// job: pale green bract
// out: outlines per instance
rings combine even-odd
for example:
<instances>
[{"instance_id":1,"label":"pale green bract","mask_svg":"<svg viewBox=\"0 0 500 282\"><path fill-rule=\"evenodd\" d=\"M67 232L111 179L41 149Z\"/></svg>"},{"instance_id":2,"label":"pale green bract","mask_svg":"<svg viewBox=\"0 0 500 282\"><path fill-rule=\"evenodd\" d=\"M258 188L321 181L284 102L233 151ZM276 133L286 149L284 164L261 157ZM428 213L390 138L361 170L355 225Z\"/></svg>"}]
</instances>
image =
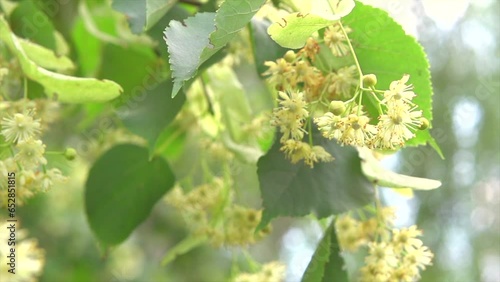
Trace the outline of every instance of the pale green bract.
<instances>
[{"instance_id":1,"label":"pale green bract","mask_svg":"<svg viewBox=\"0 0 500 282\"><path fill-rule=\"evenodd\" d=\"M305 13L301 12L297 13L293 13L285 17L280 21L272 24L268 29L268 35L280 45L287 48L296 49L301 48L305 45L306 41L313 33L334 23L351 12L355 5L355 1L329 0L314 0L310 2L310 13Z\"/></svg>"},{"instance_id":2,"label":"pale green bract","mask_svg":"<svg viewBox=\"0 0 500 282\"><path fill-rule=\"evenodd\" d=\"M311 9L310 14L316 15L328 20L335 21L333 20L338 20L343 17L347 15L352 11L355 6L355 2L352 0L311 0Z\"/></svg>"},{"instance_id":3,"label":"pale green bract","mask_svg":"<svg viewBox=\"0 0 500 282\"><path fill-rule=\"evenodd\" d=\"M103 102L114 99L119 96L122 91L121 86L110 80L101 80L90 78L80 78L60 74L49 71L37 65L26 53L32 49L37 48L36 52L47 52L47 50L43 51L39 48L31 46L26 51L23 47L23 43L11 31L8 24L3 15L0 15L0 39L5 42L9 49L18 59L24 74L29 78L41 84L45 89L46 94L51 98L57 95L57 100L61 102L72 103Z\"/></svg>"},{"instance_id":4,"label":"pale green bract","mask_svg":"<svg viewBox=\"0 0 500 282\"><path fill-rule=\"evenodd\" d=\"M359 156L362 160L361 165L362 170L366 177L375 184L381 186L392 188L408 188L420 190L430 190L435 189L441 186L441 182L436 180L409 176L398 174L392 171L385 169L375 157L370 149L364 147L362 148L358 148Z\"/></svg>"},{"instance_id":5,"label":"pale green bract","mask_svg":"<svg viewBox=\"0 0 500 282\"><path fill-rule=\"evenodd\" d=\"M65 56L57 56L53 51L42 46L21 38L18 38L19 42L20 42L22 47L29 59L39 66L49 69L60 71L65 71L72 70L76 67L69 58Z\"/></svg>"},{"instance_id":6,"label":"pale green bract","mask_svg":"<svg viewBox=\"0 0 500 282\"><path fill-rule=\"evenodd\" d=\"M273 23L268 29L268 33L274 41L283 47L287 48L296 49L302 48L305 44L307 39L316 31L332 24L335 21L328 20L316 15L309 14L293 13L284 18L279 22Z\"/></svg>"}]
</instances>

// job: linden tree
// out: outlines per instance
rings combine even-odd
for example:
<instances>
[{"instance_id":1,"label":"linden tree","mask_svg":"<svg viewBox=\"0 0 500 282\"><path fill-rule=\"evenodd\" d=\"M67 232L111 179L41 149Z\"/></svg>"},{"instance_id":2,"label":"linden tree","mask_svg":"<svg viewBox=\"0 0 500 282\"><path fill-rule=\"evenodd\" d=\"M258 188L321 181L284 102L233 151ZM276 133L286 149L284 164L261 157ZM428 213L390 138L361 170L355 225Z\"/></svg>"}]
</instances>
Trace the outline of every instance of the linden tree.
<instances>
[{"instance_id":1,"label":"linden tree","mask_svg":"<svg viewBox=\"0 0 500 282\"><path fill-rule=\"evenodd\" d=\"M381 200L379 188L431 190L441 186L440 181L399 174L382 167L380 160L409 146L430 146L443 155L430 133L432 126L432 88L428 62L423 47L383 10L352 0L277 1L254 0L197 1L145 0L80 1L75 6L75 19L64 35L60 34L47 18L39 33L27 33L20 14L40 12L35 0L14 2L1 0L0 29L0 191L2 207L8 207L13 196L7 175L16 174L16 205L30 205L30 199L63 183L78 183L84 188L81 208L104 259L116 253L120 246L141 232L137 227L150 220L160 225L166 237L176 234L175 243L163 245L157 263L167 268L189 253L206 246L214 253L221 250L230 251L233 265L223 281L285 281L285 263L275 260L259 262L247 252L251 246L276 235L273 225L284 217L310 217L323 226L323 235L301 281L416 281L433 260L434 254L422 241L422 231L415 226L395 228L397 212ZM43 264L43 252L36 250L36 266L28 273L31 278L39 277ZM49 138L52 132L65 129L69 138ZM358 265L346 264L347 256L357 257ZM159 216L156 209L166 209L168 216ZM63 120L76 125L62 128ZM161 279L176 279L176 274Z\"/></svg>"}]
</instances>

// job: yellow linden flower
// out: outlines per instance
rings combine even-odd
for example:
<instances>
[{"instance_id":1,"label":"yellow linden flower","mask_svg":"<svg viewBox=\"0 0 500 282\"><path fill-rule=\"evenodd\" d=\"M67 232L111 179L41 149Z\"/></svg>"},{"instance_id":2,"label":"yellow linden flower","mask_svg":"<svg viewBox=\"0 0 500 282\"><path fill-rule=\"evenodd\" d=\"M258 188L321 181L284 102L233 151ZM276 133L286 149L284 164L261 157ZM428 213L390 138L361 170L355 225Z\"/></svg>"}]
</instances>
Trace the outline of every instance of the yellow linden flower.
<instances>
[{"instance_id":1,"label":"yellow linden flower","mask_svg":"<svg viewBox=\"0 0 500 282\"><path fill-rule=\"evenodd\" d=\"M387 282L390 278L392 274L393 269L386 264L384 263L376 263L374 264L368 264L364 266L360 269L361 274L360 281L363 282Z\"/></svg>"},{"instance_id":2,"label":"yellow linden flower","mask_svg":"<svg viewBox=\"0 0 500 282\"><path fill-rule=\"evenodd\" d=\"M404 101L406 103L412 104L411 100L417 95L412 91L414 86L410 85L406 85L409 79L409 75L405 74L400 81L393 81L390 85L390 90L384 92L384 98L381 103L387 103Z\"/></svg>"},{"instance_id":3,"label":"yellow linden flower","mask_svg":"<svg viewBox=\"0 0 500 282\"><path fill-rule=\"evenodd\" d=\"M310 113L306 110L307 104L304 99L304 94L301 92L285 92L279 91L278 94L281 99L279 103L284 109L289 111L298 117L296 119L302 119L306 118Z\"/></svg>"},{"instance_id":4,"label":"yellow linden flower","mask_svg":"<svg viewBox=\"0 0 500 282\"><path fill-rule=\"evenodd\" d=\"M413 268L418 271L418 269L424 270L427 266L432 265L432 260L434 256L432 252L425 246L423 244L420 240L414 245L406 246L405 251L408 253L404 257L403 263Z\"/></svg>"},{"instance_id":5,"label":"yellow linden flower","mask_svg":"<svg viewBox=\"0 0 500 282\"><path fill-rule=\"evenodd\" d=\"M366 239L363 235L363 229L359 221L354 219L348 215L345 215L338 218L335 223L339 243L342 249L347 251L354 252L361 246L366 243Z\"/></svg>"},{"instance_id":6,"label":"yellow linden flower","mask_svg":"<svg viewBox=\"0 0 500 282\"><path fill-rule=\"evenodd\" d=\"M38 167L41 163L43 165L47 164L47 160L44 158L45 146L41 140L34 140L30 138L30 139L25 140L17 142L16 148L20 151L15 155L14 159L21 164L24 168L29 169Z\"/></svg>"},{"instance_id":7,"label":"yellow linden flower","mask_svg":"<svg viewBox=\"0 0 500 282\"><path fill-rule=\"evenodd\" d=\"M294 164L307 157L311 154L311 148L308 143L303 142L294 140L292 139L288 139L281 148L280 150L284 152L287 158L290 159L291 163Z\"/></svg>"},{"instance_id":8,"label":"yellow linden flower","mask_svg":"<svg viewBox=\"0 0 500 282\"><path fill-rule=\"evenodd\" d=\"M359 222L350 216L348 215L345 215L338 217L335 223L335 225L336 229L339 234L339 235L350 232L353 230L358 228L358 226Z\"/></svg>"},{"instance_id":9,"label":"yellow linden flower","mask_svg":"<svg viewBox=\"0 0 500 282\"><path fill-rule=\"evenodd\" d=\"M369 255L365 259L366 264L385 264L388 266L393 267L398 264L398 258L397 258L392 245L385 242L375 243L377 242L372 242L368 244L369 250Z\"/></svg>"},{"instance_id":10,"label":"yellow linden flower","mask_svg":"<svg viewBox=\"0 0 500 282\"><path fill-rule=\"evenodd\" d=\"M307 143L290 139L286 140L280 150L284 152L286 156L290 160L292 164L298 163L300 160L304 160L307 165L312 168L314 167L314 163L323 162L328 162L333 161L333 157L321 146L314 146L312 147Z\"/></svg>"},{"instance_id":11,"label":"yellow linden flower","mask_svg":"<svg viewBox=\"0 0 500 282\"><path fill-rule=\"evenodd\" d=\"M378 221L376 217L374 217L362 222L361 225L362 232L365 239L368 239L374 236L374 235L377 231L378 227Z\"/></svg>"},{"instance_id":12,"label":"yellow linden flower","mask_svg":"<svg viewBox=\"0 0 500 282\"><path fill-rule=\"evenodd\" d=\"M329 27L325 30L324 35L324 40L325 44L329 47L333 55L337 57L344 56L349 53L349 46L347 42L348 40L342 31L339 24L334 25ZM350 33L351 29L345 26L346 33Z\"/></svg>"},{"instance_id":13,"label":"yellow linden flower","mask_svg":"<svg viewBox=\"0 0 500 282\"><path fill-rule=\"evenodd\" d=\"M287 140L291 139L296 140L301 140L305 134L305 130L303 128L303 124L309 113L306 109L307 104L304 99L304 94L301 92L294 92L286 93L280 91L278 94L281 99L279 102L280 107L274 109L271 124L280 128L280 132L284 134L280 140L282 144Z\"/></svg>"},{"instance_id":14,"label":"yellow linden flower","mask_svg":"<svg viewBox=\"0 0 500 282\"><path fill-rule=\"evenodd\" d=\"M280 58L276 62L268 61L264 63L269 69L262 75L269 75L268 80L270 84L279 86L281 88L285 88L285 86L295 86L290 84L290 80L292 80L295 75L295 72L293 68L291 63L287 62L284 58Z\"/></svg>"},{"instance_id":15,"label":"yellow linden flower","mask_svg":"<svg viewBox=\"0 0 500 282\"><path fill-rule=\"evenodd\" d=\"M321 146L313 146L312 150L312 154L314 155L317 160L316 162L329 162L334 160L334 158Z\"/></svg>"},{"instance_id":16,"label":"yellow linden flower","mask_svg":"<svg viewBox=\"0 0 500 282\"><path fill-rule=\"evenodd\" d=\"M17 113L12 116L8 117L4 117L0 123L2 128L1 132L7 142L19 142L28 140L28 139L37 137L40 132L41 125L40 123L40 119L34 119L34 111L30 110L31 111L25 111L22 115L21 113Z\"/></svg>"},{"instance_id":17,"label":"yellow linden flower","mask_svg":"<svg viewBox=\"0 0 500 282\"><path fill-rule=\"evenodd\" d=\"M318 127L321 132L323 137L330 139L337 139L337 140L341 138L345 129L346 121L347 123L347 118L343 117L337 116L330 112L326 112L323 116L314 119L314 121Z\"/></svg>"},{"instance_id":18,"label":"yellow linden flower","mask_svg":"<svg viewBox=\"0 0 500 282\"><path fill-rule=\"evenodd\" d=\"M255 229L259 223L261 219L262 211L258 210L251 209L236 205L226 212L228 216L224 225L224 233L225 237L224 240L224 244L229 245L247 245L255 242L256 238Z\"/></svg>"},{"instance_id":19,"label":"yellow linden flower","mask_svg":"<svg viewBox=\"0 0 500 282\"><path fill-rule=\"evenodd\" d=\"M399 250L406 249L407 247L416 246L422 245L422 241L419 239L417 239L417 237L422 235L422 231L417 229L415 225L412 226L408 228L396 229L393 230L393 238L392 236L393 243L396 249Z\"/></svg>"},{"instance_id":20,"label":"yellow linden flower","mask_svg":"<svg viewBox=\"0 0 500 282\"><path fill-rule=\"evenodd\" d=\"M406 140L412 139L415 135L413 131L417 130L421 123L422 111L415 111L416 107L412 107L404 102L401 101L388 104L387 114L381 115L379 118L379 122L377 126L378 132L371 147L385 149L393 149L397 146L403 146Z\"/></svg>"},{"instance_id":21,"label":"yellow linden flower","mask_svg":"<svg viewBox=\"0 0 500 282\"><path fill-rule=\"evenodd\" d=\"M387 281L392 282L413 282L416 280L414 279L418 277L418 272L416 272L411 268L404 266L399 266L398 268L393 271L391 276L389 280Z\"/></svg>"},{"instance_id":22,"label":"yellow linden flower","mask_svg":"<svg viewBox=\"0 0 500 282\"><path fill-rule=\"evenodd\" d=\"M366 146L369 142L370 138L376 134L378 129L373 125L369 124L369 120L368 116L351 114L347 117L346 128L344 132L339 140L342 145L362 146Z\"/></svg>"},{"instance_id":23,"label":"yellow linden flower","mask_svg":"<svg viewBox=\"0 0 500 282\"><path fill-rule=\"evenodd\" d=\"M336 73L331 73L326 80L331 82L328 88L328 92L331 93L331 96L337 98L341 97L342 98L350 98L352 95L351 91L352 87L358 84L358 80L356 76L357 74L357 68L353 65L354 66L344 67L339 69Z\"/></svg>"},{"instance_id":24,"label":"yellow linden flower","mask_svg":"<svg viewBox=\"0 0 500 282\"><path fill-rule=\"evenodd\" d=\"M314 63L316 54L318 54L320 50L320 47L318 43L314 38L310 37L309 37L306 42L306 45L300 50L298 54L303 55L313 61Z\"/></svg>"}]
</instances>

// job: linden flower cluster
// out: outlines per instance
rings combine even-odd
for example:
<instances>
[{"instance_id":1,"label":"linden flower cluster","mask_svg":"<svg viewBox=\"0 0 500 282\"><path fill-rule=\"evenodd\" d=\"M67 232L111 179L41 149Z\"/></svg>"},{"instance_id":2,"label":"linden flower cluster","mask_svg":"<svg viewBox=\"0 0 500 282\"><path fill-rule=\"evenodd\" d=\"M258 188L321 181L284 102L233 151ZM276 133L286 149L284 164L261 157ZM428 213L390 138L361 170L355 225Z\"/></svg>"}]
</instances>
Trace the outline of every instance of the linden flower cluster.
<instances>
[{"instance_id":1,"label":"linden flower cluster","mask_svg":"<svg viewBox=\"0 0 500 282\"><path fill-rule=\"evenodd\" d=\"M393 149L404 146L405 142L415 136L415 131L419 129L426 129L428 125L428 121L422 117L422 111L416 110L418 106L411 101L417 95L412 91L413 85L406 85L409 79L409 75L404 75L401 80L392 82L389 90L384 92L384 98L380 103L380 109L385 108L379 117L377 125L370 124L370 119L353 100L349 102L333 101L330 104L330 111L326 113L322 116L314 119L323 136L329 139L336 139L341 145L349 145L363 147L368 147L372 149Z\"/></svg>"},{"instance_id":2,"label":"linden flower cluster","mask_svg":"<svg viewBox=\"0 0 500 282\"><path fill-rule=\"evenodd\" d=\"M412 226L408 228L396 229L393 228L394 212L393 208L383 208L378 216L361 222L348 215L340 216L336 222L336 228L340 244L343 250L347 251L354 252L360 247L365 246L368 248L368 254L365 258L365 264L360 270L360 281L373 282L381 281L379 282L392 281L397 282L406 281L410 282L420 279L420 271L426 270L426 267L432 264L433 254L423 243L418 237L422 236L422 231L418 230L416 226Z\"/></svg>"},{"instance_id":3,"label":"linden flower cluster","mask_svg":"<svg viewBox=\"0 0 500 282\"><path fill-rule=\"evenodd\" d=\"M206 236L214 246L228 245L231 246L240 246L255 243L256 240L260 239L270 231L269 228L265 228L256 235L255 230L261 219L261 211L237 205L232 205L232 194L226 190L228 184L219 178L214 178L212 182L195 187L194 189L187 193L182 192L184 191L178 185L166 197L167 202L181 212L184 220L193 231L195 235L202 236Z\"/></svg>"},{"instance_id":4,"label":"linden flower cluster","mask_svg":"<svg viewBox=\"0 0 500 282\"><path fill-rule=\"evenodd\" d=\"M290 160L294 164L302 160L313 169L314 163L320 162L328 162L333 160L333 158L322 146L311 146L310 144L300 141L304 138L304 134L307 133L303 127L309 113L306 109L306 103L302 92L293 92L287 93L279 91L279 96L281 99L279 102L280 107L274 109L273 116L271 122L272 126L278 126L282 135L280 141L282 145L281 149Z\"/></svg>"},{"instance_id":5,"label":"linden flower cluster","mask_svg":"<svg viewBox=\"0 0 500 282\"><path fill-rule=\"evenodd\" d=\"M247 273L242 273L237 276L234 280L234 282L280 282L284 280L285 274L285 265L277 261L273 261L262 266L262 268L259 272L251 274Z\"/></svg>"},{"instance_id":6,"label":"linden flower cluster","mask_svg":"<svg viewBox=\"0 0 500 282\"><path fill-rule=\"evenodd\" d=\"M321 100L322 96L331 99L350 98L353 94L351 90L358 83L356 68L354 65L344 67L324 73L314 65L316 58L322 47L328 47L334 56L344 56L348 55L347 40L343 34L335 29L335 26L325 31L325 37L324 41L327 46L322 45L315 39L311 37L307 40L306 45L297 53L291 50L286 53L283 58L279 58L274 62L266 60L265 64L269 69L262 74L268 76L268 82L280 91L295 89L304 94L304 99L309 103L316 101Z\"/></svg>"},{"instance_id":7,"label":"linden flower cluster","mask_svg":"<svg viewBox=\"0 0 500 282\"><path fill-rule=\"evenodd\" d=\"M17 180L16 200L18 204L22 204L36 193L40 191L46 191L50 189L55 182L63 182L67 179L62 174L60 170L56 168L46 168L47 162L45 155L45 146L40 139L43 125L48 125L37 117L34 106L39 105L46 105L42 110L43 114L46 108L52 108L49 103L22 100L14 102L8 102L0 101L0 108L5 109L9 109L9 111L3 111L0 115L0 136L6 141L0 146L11 151L11 157L4 153L0 157L0 174L0 206L5 206L8 196L7 177L8 173L15 173ZM54 114L51 113L46 115L49 121L55 120ZM25 108L21 111L19 108Z\"/></svg>"},{"instance_id":8,"label":"linden flower cluster","mask_svg":"<svg viewBox=\"0 0 500 282\"><path fill-rule=\"evenodd\" d=\"M278 104L273 113L271 125L278 127L282 135L280 141L282 145L281 150L293 164L302 161L313 169L315 163L322 162L329 162L334 159L323 147L313 145L312 139L308 142L303 142L305 135L312 131L311 120L318 106L325 100L349 98L352 96L352 89L357 83L355 66L344 67L324 73L313 64L318 61L317 56L322 48L327 48L335 56L344 56L348 54L347 38L341 30L339 25L335 25L325 30L324 45L311 36L307 41L304 47L298 52L288 51L285 55L274 62L264 62L270 68L262 75L269 75L268 80L278 91Z\"/></svg>"},{"instance_id":9,"label":"linden flower cluster","mask_svg":"<svg viewBox=\"0 0 500 282\"><path fill-rule=\"evenodd\" d=\"M10 259L7 257L11 254L10 251L11 246L7 244L9 237L9 223L2 223L0 226L0 242L3 242L0 246L0 271L2 276L8 276L12 282L36 281L41 274L45 263L45 258L44 251L38 247L38 242L34 239L30 239L26 238L26 231L23 229L16 230L16 261L20 263L15 264L15 274L7 273L11 268L9 265ZM6 222L5 220L1 220L1 222Z\"/></svg>"}]
</instances>

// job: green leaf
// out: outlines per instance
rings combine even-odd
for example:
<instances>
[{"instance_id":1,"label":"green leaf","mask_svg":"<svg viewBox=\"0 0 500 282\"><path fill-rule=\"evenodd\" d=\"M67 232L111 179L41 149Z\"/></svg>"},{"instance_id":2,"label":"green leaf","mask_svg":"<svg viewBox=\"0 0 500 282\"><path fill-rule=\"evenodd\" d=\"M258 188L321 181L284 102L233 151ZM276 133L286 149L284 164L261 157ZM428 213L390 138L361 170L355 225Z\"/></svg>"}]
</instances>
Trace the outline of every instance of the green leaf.
<instances>
[{"instance_id":1,"label":"green leaf","mask_svg":"<svg viewBox=\"0 0 500 282\"><path fill-rule=\"evenodd\" d=\"M227 0L222 3L216 14L212 13L199 13L181 23L174 21L171 22L164 32L169 51L172 74L174 81L172 96L176 95L185 82L194 76L199 66L215 54L231 40L233 39L237 32L247 25L253 16L265 2L265 0Z\"/></svg>"},{"instance_id":2,"label":"green leaf","mask_svg":"<svg viewBox=\"0 0 500 282\"><path fill-rule=\"evenodd\" d=\"M324 234L322 239L318 245L301 281L304 282L327 282L331 281L340 282L349 282L347 272L343 269L344 261L340 253L340 249L335 230L335 221L332 222Z\"/></svg>"},{"instance_id":3,"label":"green leaf","mask_svg":"<svg viewBox=\"0 0 500 282\"><path fill-rule=\"evenodd\" d=\"M281 57L285 54L287 50L279 45L274 41L271 38L267 32L267 30L271 23L266 20L262 20L252 19L251 24L251 36L253 47L252 49L256 67L259 74L261 74L267 70L267 67L263 64L267 61L274 61Z\"/></svg>"},{"instance_id":4,"label":"green leaf","mask_svg":"<svg viewBox=\"0 0 500 282\"><path fill-rule=\"evenodd\" d=\"M373 200L373 186L366 178L361 171L360 160L355 149L348 146L342 147L334 141L330 141L322 137L318 130L312 134L316 145L321 145L336 159L332 162L315 164L313 169L301 162L292 165L280 150L281 144L276 142L268 153L258 160L258 175L263 202L264 210L262 222L259 226L264 226L273 218L279 216L304 216L314 211L321 218L366 205Z\"/></svg>"},{"instance_id":5,"label":"green leaf","mask_svg":"<svg viewBox=\"0 0 500 282\"><path fill-rule=\"evenodd\" d=\"M282 21L274 23L268 28L268 32L272 39L282 46L287 48L296 49L301 48L305 45L306 41L312 34L318 30L328 26L335 22L335 21L325 19L317 15L309 14L294 13L288 15L282 19Z\"/></svg>"},{"instance_id":6,"label":"green leaf","mask_svg":"<svg viewBox=\"0 0 500 282\"><path fill-rule=\"evenodd\" d=\"M39 66L45 68L54 70L63 71L74 70L75 66L69 58L65 56L57 56L53 51L42 46L31 42L27 40L23 39L18 39L22 47L29 59Z\"/></svg>"},{"instance_id":7,"label":"green leaf","mask_svg":"<svg viewBox=\"0 0 500 282\"><path fill-rule=\"evenodd\" d=\"M385 169L375 157L370 149L366 148L358 148L359 155L362 160L362 169L364 174L376 185L393 188L408 188L422 190L430 190L435 189L441 186L441 182L436 180L414 177L398 174L392 171Z\"/></svg>"},{"instance_id":8,"label":"green leaf","mask_svg":"<svg viewBox=\"0 0 500 282\"><path fill-rule=\"evenodd\" d=\"M91 169L86 183L85 196L85 209L90 226L99 240L108 246L116 245L124 241L132 232L135 228L147 218L156 202L168 191L173 187L175 180L174 176L169 166L164 159L158 157L148 160L148 149L130 144L125 144L113 147L97 160Z\"/></svg>"},{"instance_id":9,"label":"green leaf","mask_svg":"<svg viewBox=\"0 0 500 282\"><path fill-rule=\"evenodd\" d=\"M155 145L160 134L173 120L186 100L185 95L180 95L179 97L171 98L170 92L172 88L172 83L169 79L154 86L150 89L144 89L144 92L138 95L138 102L130 103L123 107L119 108L118 114L126 127L132 132L143 137L148 141L151 153L153 153Z\"/></svg>"},{"instance_id":10,"label":"green leaf","mask_svg":"<svg viewBox=\"0 0 500 282\"><path fill-rule=\"evenodd\" d=\"M254 15L266 1L264 0L226 0L221 5L216 14L215 25L216 30L210 36L210 45L204 48L202 55L202 62L206 60L227 44L235 37L237 32L246 26Z\"/></svg>"},{"instance_id":11,"label":"green leaf","mask_svg":"<svg viewBox=\"0 0 500 282\"><path fill-rule=\"evenodd\" d=\"M103 45L101 41L93 36L87 29L83 20L81 17L78 17L73 24L73 28L71 33L72 41L74 44L74 52L77 58L78 64L78 69L81 75L86 76L95 76L103 58L102 53Z\"/></svg>"},{"instance_id":12,"label":"green leaf","mask_svg":"<svg viewBox=\"0 0 500 282\"><path fill-rule=\"evenodd\" d=\"M411 36L406 34L403 28L397 23L383 10L356 2L356 6L350 14L342 19L344 25L350 27L353 31L348 35L353 42L353 46L364 74L376 74L378 82L375 88L384 90L388 89L392 81L400 80L404 74L410 74L410 82L414 87L414 91L417 95L413 100L423 112L424 117L432 122L432 87L428 61L421 45ZM416 132L416 137L408 141L407 145L411 146L424 145L432 140L429 130ZM378 116L377 108L374 101L364 99L365 105L372 116Z\"/></svg>"},{"instance_id":13,"label":"green leaf","mask_svg":"<svg viewBox=\"0 0 500 282\"><path fill-rule=\"evenodd\" d=\"M40 1L30 0L25 0L23 1L18 1L18 4L9 17L9 21L13 31L18 36L29 40L52 50L56 50L56 40L54 36L55 29L51 20L40 8Z\"/></svg>"},{"instance_id":14,"label":"green leaf","mask_svg":"<svg viewBox=\"0 0 500 282\"><path fill-rule=\"evenodd\" d=\"M215 18L215 13L199 13L192 17L188 18L182 23L175 21L171 21L170 25L166 29L164 33L170 56L170 61L173 79L174 83L171 97L175 97L185 81L191 78L195 75L197 69L201 63L200 57L204 48L209 44L209 36L215 29L213 22Z\"/></svg>"},{"instance_id":15,"label":"green leaf","mask_svg":"<svg viewBox=\"0 0 500 282\"><path fill-rule=\"evenodd\" d=\"M131 30L135 33L138 34L151 28L154 24L158 22L162 16L166 14L175 4L177 0L113 0L112 7L116 10L126 15L129 21Z\"/></svg>"},{"instance_id":16,"label":"green leaf","mask_svg":"<svg viewBox=\"0 0 500 282\"><path fill-rule=\"evenodd\" d=\"M18 59L25 75L29 78L41 84L45 89L46 94L50 97L57 96L57 99L62 102L72 103L101 102L107 101L119 96L122 90L118 84L108 80L100 80L89 78L79 78L60 74L52 72L38 66L32 61L28 57L23 49L19 40L11 31L3 16L0 16L0 37L14 54Z\"/></svg>"},{"instance_id":17,"label":"green leaf","mask_svg":"<svg viewBox=\"0 0 500 282\"><path fill-rule=\"evenodd\" d=\"M177 160L181 155L185 149L187 141L186 142L187 130L178 122L173 122L166 127L160 134L157 138L153 154L160 155L169 160Z\"/></svg>"}]
</instances>

